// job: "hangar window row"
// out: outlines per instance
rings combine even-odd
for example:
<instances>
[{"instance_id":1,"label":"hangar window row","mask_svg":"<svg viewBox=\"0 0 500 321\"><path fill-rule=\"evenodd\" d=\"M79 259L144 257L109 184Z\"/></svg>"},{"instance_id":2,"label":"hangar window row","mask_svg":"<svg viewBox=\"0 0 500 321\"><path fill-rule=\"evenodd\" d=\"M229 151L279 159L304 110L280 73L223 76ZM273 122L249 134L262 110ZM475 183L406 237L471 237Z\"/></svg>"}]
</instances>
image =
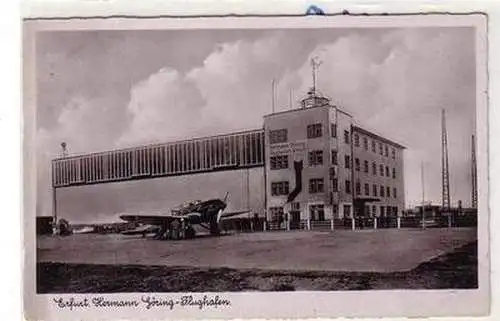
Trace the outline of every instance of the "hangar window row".
<instances>
[{"instance_id":1,"label":"hangar window row","mask_svg":"<svg viewBox=\"0 0 500 321\"><path fill-rule=\"evenodd\" d=\"M264 139L262 131L250 132L161 145L141 147L133 149L113 151L54 160L52 164L52 177L54 186L64 186L76 184L94 183L137 178L142 177L168 175L212 170L228 166L257 166L263 164L264 150Z\"/></svg>"}]
</instances>

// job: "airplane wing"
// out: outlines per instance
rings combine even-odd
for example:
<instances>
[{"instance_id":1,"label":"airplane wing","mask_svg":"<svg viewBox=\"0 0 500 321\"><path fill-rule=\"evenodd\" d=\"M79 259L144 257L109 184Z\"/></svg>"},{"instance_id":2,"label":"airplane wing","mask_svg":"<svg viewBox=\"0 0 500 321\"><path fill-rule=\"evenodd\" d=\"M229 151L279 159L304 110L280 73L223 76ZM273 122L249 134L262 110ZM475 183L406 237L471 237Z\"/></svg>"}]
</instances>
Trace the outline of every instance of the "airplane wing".
<instances>
[{"instance_id":1,"label":"airplane wing","mask_svg":"<svg viewBox=\"0 0 500 321\"><path fill-rule=\"evenodd\" d=\"M223 212L221 216L222 219L231 217L236 216L242 214L250 213L252 211L250 210L245 210L243 211L227 212Z\"/></svg>"},{"instance_id":2,"label":"airplane wing","mask_svg":"<svg viewBox=\"0 0 500 321\"><path fill-rule=\"evenodd\" d=\"M125 221L130 222L134 222L147 225L159 226L163 225L167 225L173 221L183 218L187 220L190 220L195 217L201 215L198 213L190 213L183 216L163 215L121 215L120 218Z\"/></svg>"}]
</instances>

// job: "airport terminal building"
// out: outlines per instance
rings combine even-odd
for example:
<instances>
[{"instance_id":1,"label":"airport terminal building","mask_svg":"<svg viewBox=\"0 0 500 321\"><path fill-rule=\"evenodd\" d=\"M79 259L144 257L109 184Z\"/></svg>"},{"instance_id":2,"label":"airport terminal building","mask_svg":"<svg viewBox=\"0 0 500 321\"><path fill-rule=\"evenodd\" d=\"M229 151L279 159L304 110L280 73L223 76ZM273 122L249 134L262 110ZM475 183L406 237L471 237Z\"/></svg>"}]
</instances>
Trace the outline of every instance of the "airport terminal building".
<instances>
[{"instance_id":1,"label":"airport terminal building","mask_svg":"<svg viewBox=\"0 0 500 321\"><path fill-rule=\"evenodd\" d=\"M54 188L122 181L143 180L149 178L161 177L165 183L177 176L208 174L217 176L219 172L253 170L259 178L254 184L254 195L248 203L254 213L266 218L268 222L287 222L292 226L309 222L322 222L361 216L370 217L400 217L404 208L403 146L395 142L360 127L349 113L331 104L328 99L311 90L301 102L299 108L269 114L263 117L263 128L254 130L112 151L58 158L52 161L52 182Z\"/></svg>"}]
</instances>

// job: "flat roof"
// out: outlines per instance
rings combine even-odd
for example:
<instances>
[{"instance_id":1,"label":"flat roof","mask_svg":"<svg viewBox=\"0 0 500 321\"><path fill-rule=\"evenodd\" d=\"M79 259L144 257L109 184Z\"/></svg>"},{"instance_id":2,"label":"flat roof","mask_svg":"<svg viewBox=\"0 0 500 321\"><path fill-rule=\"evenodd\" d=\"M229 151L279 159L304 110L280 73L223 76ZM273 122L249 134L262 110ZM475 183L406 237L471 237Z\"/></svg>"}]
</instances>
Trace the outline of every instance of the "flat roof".
<instances>
[{"instance_id":1,"label":"flat roof","mask_svg":"<svg viewBox=\"0 0 500 321\"><path fill-rule=\"evenodd\" d=\"M73 154L63 157L62 156L52 159L52 161L67 160L80 157L85 157L90 156L99 155L112 152L120 152L131 151L144 148L157 147L173 144L178 144L209 139L214 139L224 137L228 137L238 135L242 135L256 133L261 133L265 130L262 128L258 129L252 129L220 134L211 135L178 140L161 142L159 143L153 143L126 147L106 150L96 152L82 153Z\"/></svg>"},{"instance_id":2,"label":"flat roof","mask_svg":"<svg viewBox=\"0 0 500 321\"><path fill-rule=\"evenodd\" d=\"M303 108L297 108L281 111L273 113L267 114L263 116L264 118L273 116L278 115L295 112L301 111L314 109L319 108L333 108L339 111L340 112L352 117L352 115L344 110L336 106L330 105L323 105L321 106L315 106Z\"/></svg>"},{"instance_id":3,"label":"flat roof","mask_svg":"<svg viewBox=\"0 0 500 321\"><path fill-rule=\"evenodd\" d=\"M402 149L406 149L406 147L398 143L388 139L370 131L358 126L359 125L353 125L353 129L359 132L367 135L380 140L388 144L390 144Z\"/></svg>"}]
</instances>

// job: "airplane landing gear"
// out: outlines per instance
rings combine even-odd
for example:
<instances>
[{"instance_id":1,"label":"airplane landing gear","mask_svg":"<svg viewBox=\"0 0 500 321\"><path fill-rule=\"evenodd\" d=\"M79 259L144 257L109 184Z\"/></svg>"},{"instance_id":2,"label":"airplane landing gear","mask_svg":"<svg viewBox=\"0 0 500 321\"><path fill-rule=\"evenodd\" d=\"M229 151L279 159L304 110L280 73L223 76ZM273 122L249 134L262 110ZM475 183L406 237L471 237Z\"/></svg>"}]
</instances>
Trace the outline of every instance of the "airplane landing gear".
<instances>
[{"instance_id":1,"label":"airplane landing gear","mask_svg":"<svg viewBox=\"0 0 500 321\"><path fill-rule=\"evenodd\" d=\"M191 239L195 238L196 232L192 226L188 226L185 231L185 239Z\"/></svg>"}]
</instances>

